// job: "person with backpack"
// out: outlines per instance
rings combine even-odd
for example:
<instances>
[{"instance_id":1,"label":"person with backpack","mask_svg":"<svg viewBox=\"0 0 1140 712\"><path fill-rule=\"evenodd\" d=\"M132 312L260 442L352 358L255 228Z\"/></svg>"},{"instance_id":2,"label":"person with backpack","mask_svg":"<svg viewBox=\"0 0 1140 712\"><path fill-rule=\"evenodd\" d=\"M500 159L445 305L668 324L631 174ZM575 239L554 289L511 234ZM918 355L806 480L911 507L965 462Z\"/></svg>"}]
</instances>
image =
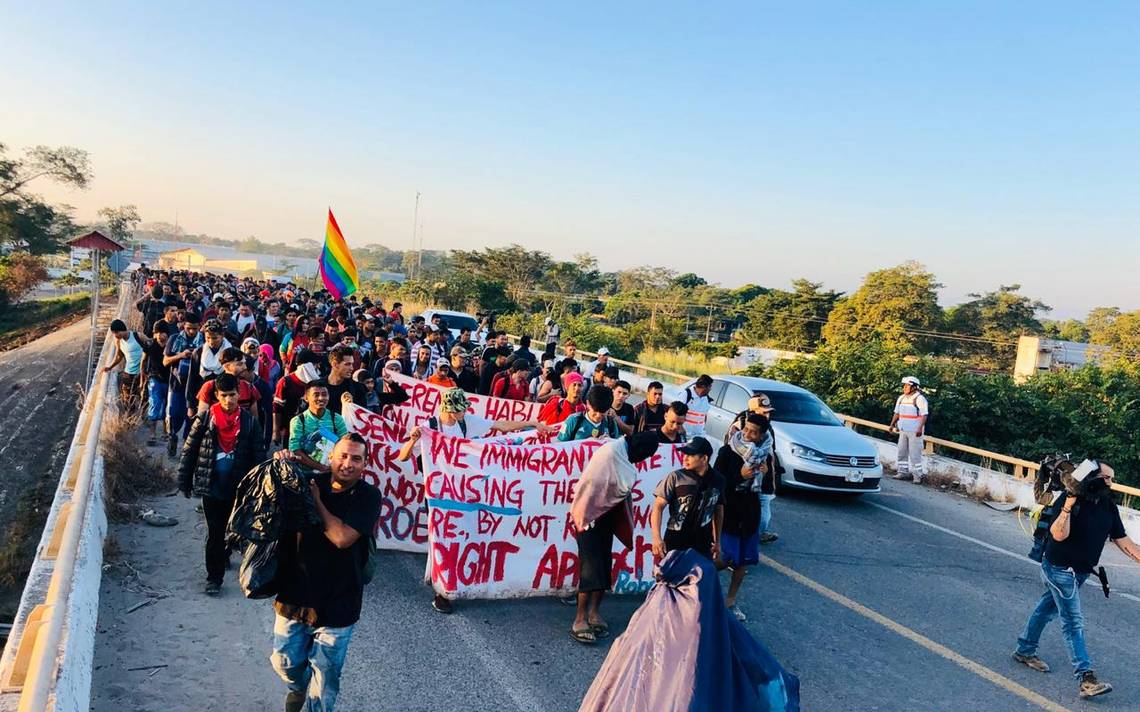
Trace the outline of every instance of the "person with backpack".
<instances>
[{"instance_id":1,"label":"person with backpack","mask_svg":"<svg viewBox=\"0 0 1140 712\"><path fill-rule=\"evenodd\" d=\"M329 457L333 445L348 432L345 422L339 413L334 412L327 407L329 403L328 383L321 378L306 383L305 398L309 407L291 419L288 447L292 457L310 474L330 472Z\"/></svg>"},{"instance_id":2,"label":"person with backpack","mask_svg":"<svg viewBox=\"0 0 1140 712\"><path fill-rule=\"evenodd\" d=\"M572 414L563 422L557 438L561 442L589 439L613 439L622 436L615 417L609 413L613 403L613 391L603 386L595 386L588 392L585 411Z\"/></svg>"},{"instance_id":3,"label":"person with backpack","mask_svg":"<svg viewBox=\"0 0 1140 712\"><path fill-rule=\"evenodd\" d=\"M890 427L890 432L898 433L897 458L895 479L904 480L912 479L916 484L920 483L924 475L924 465L923 461L925 424L929 414L929 404L925 395L921 392L919 380L913 376L907 376L902 379L902 393L896 401Z\"/></svg>"},{"instance_id":4,"label":"person with backpack","mask_svg":"<svg viewBox=\"0 0 1140 712\"><path fill-rule=\"evenodd\" d=\"M708 374L701 374L692 385L685 388L682 401L687 407L685 423L685 431L689 437L704 436L707 417L711 404L708 396L714 381Z\"/></svg>"},{"instance_id":5,"label":"person with backpack","mask_svg":"<svg viewBox=\"0 0 1140 712\"><path fill-rule=\"evenodd\" d=\"M194 418L179 463L179 491L186 497L202 497L202 509L207 525L205 551L206 581L205 594L214 596L220 593L228 556L225 540L226 527L233 507L237 484L248 471L265 459L265 447L260 432L248 410L239 407L238 378L230 374L222 374L214 380L216 402Z\"/></svg>"},{"instance_id":6,"label":"person with backpack","mask_svg":"<svg viewBox=\"0 0 1140 712\"><path fill-rule=\"evenodd\" d=\"M141 378L145 347L151 341L137 332L128 330L127 324L119 319L114 319L109 326L114 338L114 355L110 364L104 368L104 372L109 372L123 363L123 371L119 377L120 407L126 412L132 412L141 402L142 383Z\"/></svg>"},{"instance_id":7,"label":"person with backpack","mask_svg":"<svg viewBox=\"0 0 1140 712\"><path fill-rule=\"evenodd\" d=\"M1078 684L1080 698L1089 698L1106 694L1113 689L1111 685L1099 680L1094 672L1085 641L1085 627L1079 593L1080 588L1097 567L1106 542L1109 538L1129 558L1140 564L1140 549L1127 535L1119 510L1110 495L1114 471L1107 464L1094 460L1086 460L1078 466L1067 471L1062 478L1064 489L1050 507L1056 516L1044 533L1045 541L1041 563L1041 577L1045 588L1019 637L1013 660L1039 672L1049 672L1050 666L1036 654L1040 637L1049 622L1058 617L1062 620L1062 632ZM1108 595L1107 581L1102 581L1104 592Z\"/></svg>"},{"instance_id":8,"label":"person with backpack","mask_svg":"<svg viewBox=\"0 0 1140 712\"><path fill-rule=\"evenodd\" d=\"M508 433L534 427L541 434L551 434L555 429L539 421L519 421L499 420L493 421L466 413L471 405L466 393L460 388L456 387L444 391L441 396L437 414L411 430L396 459L402 462L409 460L421 438L424 427L447 436L474 439L488 436L494 433ZM452 602L440 593L433 596L432 605L433 609L444 614L450 614L453 610Z\"/></svg>"},{"instance_id":9,"label":"person with backpack","mask_svg":"<svg viewBox=\"0 0 1140 712\"><path fill-rule=\"evenodd\" d=\"M168 421L167 428L170 438L167 444L168 455L173 458L177 451L179 433L183 431L183 436L188 433L190 422L187 416L188 409L185 394L186 384L189 379L193 354L204 339L200 329L200 318L189 310L183 317L180 331L169 338L165 347L163 362L170 370L166 413Z\"/></svg>"},{"instance_id":10,"label":"person with backpack","mask_svg":"<svg viewBox=\"0 0 1140 712\"><path fill-rule=\"evenodd\" d=\"M529 368L528 363L522 360L516 360L508 369L498 373L492 383L491 396L511 400L526 400L528 395L528 384Z\"/></svg>"},{"instance_id":11,"label":"person with backpack","mask_svg":"<svg viewBox=\"0 0 1140 712\"><path fill-rule=\"evenodd\" d=\"M554 397L547 401L539 413L538 420L550 426L558 426L571 415L584 411L585 407L582 402L582 392L584 385L584 379L578 372L568 371L562 377L562 386L566 395L562 397Z\"/></svg>"}]
</instances>

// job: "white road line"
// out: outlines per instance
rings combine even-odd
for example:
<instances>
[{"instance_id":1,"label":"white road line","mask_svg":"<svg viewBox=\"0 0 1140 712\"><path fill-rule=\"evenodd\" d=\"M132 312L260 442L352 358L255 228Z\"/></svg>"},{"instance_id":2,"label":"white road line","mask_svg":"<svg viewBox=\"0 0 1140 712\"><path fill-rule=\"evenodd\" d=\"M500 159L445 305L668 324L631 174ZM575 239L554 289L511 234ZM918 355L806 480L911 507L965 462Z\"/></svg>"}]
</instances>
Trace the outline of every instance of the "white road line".
<instances>
[{"instance_id":1,"label":"white road line","mask_svg":"<svg viewBox=\"0 0 1140 712\"><path fill-rule=\"evenodd\" d=\"M486 669L489 675L509 697L520 712L545 712L545 706L520 679L511 673L513 666L506 658L489 646L482 632L461 614L454 614L447 617L449 623L464 643L475 655ZM401 556L401 565L419 580L424 576L424 566L415 564L410 556Z\"/></svg>"},{"instance_id":2,"label":"white road line","mask_svg":"<svg viewBox=\"0 0 1140 712\"><path fill-rule=\"evenodd\" d=\"M1028 564L1038 567L1038 563L1029 558L1026 554L1015 553L962 533L905 513L878 503L865 499L864 502L869 505L908 520L975 544L993 552L998 553ZM1114 592L1119 596L1131 600L1140 602L1140 597L1124 592ZM1117 566L1113 564L1105 564L1105 566Z\"/></svg>"}]
</instances>

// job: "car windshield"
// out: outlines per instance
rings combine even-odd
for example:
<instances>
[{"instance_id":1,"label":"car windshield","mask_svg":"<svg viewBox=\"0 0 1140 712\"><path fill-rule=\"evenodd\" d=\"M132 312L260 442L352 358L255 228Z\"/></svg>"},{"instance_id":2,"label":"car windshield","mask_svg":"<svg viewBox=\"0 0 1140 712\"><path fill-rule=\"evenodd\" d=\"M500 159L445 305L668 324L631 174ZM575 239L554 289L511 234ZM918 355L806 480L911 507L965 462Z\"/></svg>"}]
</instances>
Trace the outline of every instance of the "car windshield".
<instances>
[{"instance_id":1,"label":"car windshield","mask_svg":"<svg viewBox=\"0 0 1140 712\"><path fill-rule=\"evenodd\" d=\"M785 391L776 391L770 390L766 392L770 399L774 410L771 415L771 421L801 424L833 426L843 425L818 398L811 394Z\"/></svg>"},{"instance_id":2,"label":"car windshield","mask_svg":"<svg viewBox=\"0 0 1140 712\"><path fill-rule=\"evenodd\" d=\"M478 324L472 317L461 315L440 314L441 320L446 322L447 328L457 330L468 329L475 333L478 329Z\"/></svg>"}]
</instances>

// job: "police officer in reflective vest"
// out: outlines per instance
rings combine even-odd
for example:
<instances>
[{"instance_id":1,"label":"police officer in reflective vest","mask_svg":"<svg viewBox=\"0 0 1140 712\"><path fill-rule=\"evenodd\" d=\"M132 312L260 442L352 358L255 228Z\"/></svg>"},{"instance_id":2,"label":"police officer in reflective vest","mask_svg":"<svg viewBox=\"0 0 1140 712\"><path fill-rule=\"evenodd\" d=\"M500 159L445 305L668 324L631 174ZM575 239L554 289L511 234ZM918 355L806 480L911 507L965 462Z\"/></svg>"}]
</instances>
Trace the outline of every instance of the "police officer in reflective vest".
<instances>
[{"instance_id":1,"label":"police officer in reflective vest","mask_svg":"<svg viewBox=\"0 0 1140 712\"><path fill-rule=\"evenodd\" d=\"M923 439L926 420L929 413L929 405L927 399L920 389L919 380L913 376L907 376L902 379L902 393L896 401L890 427L891 431L899 434L897 454L896 479L905 480L913 478L914 482L920 483L924 474L923 455L924 444Z\"/></svg>"}]
</instances>

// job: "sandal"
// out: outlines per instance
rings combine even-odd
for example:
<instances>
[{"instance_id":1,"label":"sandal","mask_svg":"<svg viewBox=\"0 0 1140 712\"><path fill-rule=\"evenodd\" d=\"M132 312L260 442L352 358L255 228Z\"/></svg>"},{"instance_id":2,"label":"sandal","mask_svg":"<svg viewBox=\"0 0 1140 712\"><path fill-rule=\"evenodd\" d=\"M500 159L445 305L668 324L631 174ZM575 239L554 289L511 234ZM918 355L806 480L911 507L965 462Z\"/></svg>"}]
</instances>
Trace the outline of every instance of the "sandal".
<instances>
[{"instance_id":1,"label":"sandal","mask_svg":"<svg viewBox=\"0 0 1140 712\"><path fill-rule=\"evenodd\" d=\"M589 624L591 629L598 640L606 639L610 636L609 625L604 622L595 624L593 623Z\"/></svg>"},{"instance_id":2,"label":"sandal","mask_svg":"<svg viewBox=\"0 0 1140 712\"><path fill-rule=\"evenodd\" d=\"M570 631L570 636L575 640L580 643L588 645L593 645L598 641L592 626L586 626L588 627L577 629L572 628Z\"/></svg>"},{"instance_id":3,"label":"sandal","mask_svg":"<svg viewBox=\"0 0 1140 712\"><path fill-rule=\"evenodd\" d=\"M453 608L451 601L445 597L437 594L433 598L431 605L434 610L442 614L452 614Z\"/></svg>"}]
</instances>

